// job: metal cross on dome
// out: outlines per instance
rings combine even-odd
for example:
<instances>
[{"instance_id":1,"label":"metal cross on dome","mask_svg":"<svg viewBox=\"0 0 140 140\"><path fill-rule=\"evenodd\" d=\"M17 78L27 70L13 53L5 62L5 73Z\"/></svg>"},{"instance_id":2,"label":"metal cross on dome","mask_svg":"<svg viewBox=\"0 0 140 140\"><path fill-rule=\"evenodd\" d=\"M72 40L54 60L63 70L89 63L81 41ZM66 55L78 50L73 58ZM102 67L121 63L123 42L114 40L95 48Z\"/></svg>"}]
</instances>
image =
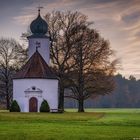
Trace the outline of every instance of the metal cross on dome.
<instances>
[{"instance_id":1,"label":"metal cross on dome","mask_svg":"<svg viewBox=\"0 0 140 140\"><path fill-rule=\"evenodd\" d=\"M43 7L39 5L37 8L38 8L38 12L40 15L40 12Z\"/></svg>"}]
</instances>

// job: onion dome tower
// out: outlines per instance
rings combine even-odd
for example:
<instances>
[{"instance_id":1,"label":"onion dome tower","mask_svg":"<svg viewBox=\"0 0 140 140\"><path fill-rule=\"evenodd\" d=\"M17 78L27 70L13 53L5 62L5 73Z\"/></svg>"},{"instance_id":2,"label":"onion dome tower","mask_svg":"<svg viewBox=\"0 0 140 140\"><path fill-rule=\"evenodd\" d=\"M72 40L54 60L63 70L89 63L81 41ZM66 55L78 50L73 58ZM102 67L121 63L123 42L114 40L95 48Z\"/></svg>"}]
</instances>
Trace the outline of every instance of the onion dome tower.
<instances>
[{"instance_id":1,"label":"onion dome tower","mask_svg":"<svg viewBox=\"0 0 140 140\"><path fill-rule=\"evenodd\" d=\"M32 32L34 36L43 36L47 33L48 29L48 25L45 20L41 18L40 13L40 8L38 11L38 17L34 20L32 22L30 26L31 32Z\"/></svg>"},{"instance_id":2,"label":"onion dome tower","mask_svg":"<svg viewBox=\"0 0 140 140\"><path fill-rule=\"evenodd\" d=\"M40 7L38 10L38 15L36 19L32 21L30 25L30 29L32 34L31 36L27 37L29 41L29 47L28 54L29 58L33 55L36 50L37 47L38 49L38 50L41 55L46 62L48 64L49 64L50 58L50 49L49 51L50 44L50 40L48 36L46 35L48 31L48 25L46 21L41 17L40 12Z\"/></svg>"}]
</instances>

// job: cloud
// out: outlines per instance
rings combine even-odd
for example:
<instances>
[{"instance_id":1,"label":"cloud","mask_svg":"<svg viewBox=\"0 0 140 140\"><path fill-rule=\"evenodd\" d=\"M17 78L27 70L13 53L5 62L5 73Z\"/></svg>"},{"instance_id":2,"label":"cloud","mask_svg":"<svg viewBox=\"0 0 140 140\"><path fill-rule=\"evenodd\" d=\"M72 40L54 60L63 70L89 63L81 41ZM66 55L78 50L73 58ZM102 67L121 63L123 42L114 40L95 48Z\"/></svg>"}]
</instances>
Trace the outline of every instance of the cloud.
<instances>
[{"instance_id":1,"label":"cloud","mask_svg":"<svg viewBox=\"0 0 140 140\"><path fill-rule=\"evenodd\" d=\"M34 19L35 16L33 15L23 15L25 16L21 16L13 17L13 18L16 24L17 21L20 25L29 25L32 20L30 19Z\"/></svg>"},{"instance_id":2,"label":"cloud","mask_svg":"<svg viewBox=\"0 0 140 140\"><path fill-rule=\"evenodd\" d=\"M94 28L97 28L103 37L110 40L112 48L116 50L117 52L117 57L121 58L122 59L123 73L138 73L138 69L140 72L140 66L136 64L140 61L140 56L139 58L140 52L140 18L140 0L46 0L29 0L29 3L26 2L19 13L13 17L14 23L24 26L29 26L30 22L36 17L37 13L37 8L39 4L45 8L41 11L42 15L44 15L48 12L50 12L54 10L60 10L64 11L71 10L75 11L77 10L81 12L89 17L89 20L94 21Z\"/></svg>"}]
</instances>

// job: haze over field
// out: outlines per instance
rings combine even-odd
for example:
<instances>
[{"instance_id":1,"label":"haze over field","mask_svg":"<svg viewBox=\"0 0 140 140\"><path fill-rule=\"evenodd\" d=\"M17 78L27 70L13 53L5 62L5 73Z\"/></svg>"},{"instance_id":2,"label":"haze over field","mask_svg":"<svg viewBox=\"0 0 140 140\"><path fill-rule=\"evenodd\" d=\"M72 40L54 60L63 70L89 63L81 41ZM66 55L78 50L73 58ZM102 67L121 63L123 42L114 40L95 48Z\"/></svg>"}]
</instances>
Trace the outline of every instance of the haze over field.
<instances>
[{"instance_id":1,"label":"haze over field","mask_svg":"<svg viewBox=\"0 0 140 140\"><path fill-rule=\"evenodd\" d=\"M30 23L37 15L37 8L39 4L45 8L41 11L43 15L54 10L61 10L65 11L66 10L79 11L88 16L90 21L94 21L95 25L93 25L97 28L104 38L109 40L113 49L116 51L116 56L121 59L122 69L118 71L126 76L131 74L140 79L140 64L139 66L140 58L140 13L140 0L23 0L7 0L3 1L0 1L0 18L1 16L0 25L0 36L7 37L12 37L20 41L20 37L22 32L26 32L27 29Z\"/></svg>"}]
</instances>

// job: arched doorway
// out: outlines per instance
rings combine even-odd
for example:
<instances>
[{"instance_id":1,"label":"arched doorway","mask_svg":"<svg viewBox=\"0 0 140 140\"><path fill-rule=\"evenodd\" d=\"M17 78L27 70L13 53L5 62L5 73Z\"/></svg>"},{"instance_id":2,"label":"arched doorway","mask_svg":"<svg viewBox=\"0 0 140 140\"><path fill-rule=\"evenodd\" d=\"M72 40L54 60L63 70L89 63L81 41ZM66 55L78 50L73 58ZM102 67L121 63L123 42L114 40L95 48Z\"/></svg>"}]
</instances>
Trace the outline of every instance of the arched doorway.
<instances>
[{"instance_id":1,"label":"arched doorway","mask_svg":"<svg viewBox=\"0 0 140 140\"><path fill-rule=\"evenodd\" d=\"M37 112L38 104L37 98L33 97L31 97L29 101L29 112Z\"/></svg>"}]
</instances>

